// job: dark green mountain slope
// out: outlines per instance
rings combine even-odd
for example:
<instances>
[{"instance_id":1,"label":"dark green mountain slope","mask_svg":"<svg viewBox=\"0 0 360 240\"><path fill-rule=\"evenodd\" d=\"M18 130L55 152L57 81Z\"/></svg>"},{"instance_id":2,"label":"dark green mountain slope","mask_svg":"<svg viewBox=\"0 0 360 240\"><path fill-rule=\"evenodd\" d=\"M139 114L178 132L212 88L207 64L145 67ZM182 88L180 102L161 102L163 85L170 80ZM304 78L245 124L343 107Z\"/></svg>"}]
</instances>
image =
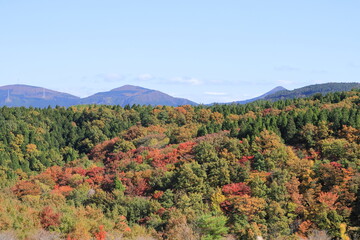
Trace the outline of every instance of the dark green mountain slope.
<instances>
[{"instance_id":1,"label":"dark green mountain slope","mask_svg":"<svg viewBox=\"0 0 360 240\"><path fill-rule=\"evenodd\" d=\"M287 89L281 86L278 86L267 92L257 97L256 97L249 99L238 101L231 102L225 103L215 103L207 104L205 105L210 106L216 104L245 104L253 102L259 100L264 99L266 96L271 95L277 92L282 91L287 91Z\"/></svg>"},{"instance_id":2,"label":"dark green mountain slope","mask_svg":"<svg viewBox=\"0 0 360 240\"><path fill-rule=\"evenodd\" d=\"M319 84L311 85L296 89L292 90L287 90L279 91L273 94L267 96L262 99L274 101L284 99L288 99L299 98L308 97L318 93L322 94L326 94L331 92L335 92L348 91L355 88L359 88L360 87L360 83L327 83L323 84Z\"/></svg>"},{"instance_id":3,"label":"dark green mountain slope","mask_svg":"<svg viewBox=\"0 0 360 240\"><path fill-rule=\"evenodd\" d=\"M256 101L262 99L266 98L267 96L275 94L281 91L288 91L287 89L281 86L278 86L276 87L268 92L267 92L264 94L260 96L254 98L241 101L237 101L234 103L244 104Z\"/></svg>"}]
</instances>

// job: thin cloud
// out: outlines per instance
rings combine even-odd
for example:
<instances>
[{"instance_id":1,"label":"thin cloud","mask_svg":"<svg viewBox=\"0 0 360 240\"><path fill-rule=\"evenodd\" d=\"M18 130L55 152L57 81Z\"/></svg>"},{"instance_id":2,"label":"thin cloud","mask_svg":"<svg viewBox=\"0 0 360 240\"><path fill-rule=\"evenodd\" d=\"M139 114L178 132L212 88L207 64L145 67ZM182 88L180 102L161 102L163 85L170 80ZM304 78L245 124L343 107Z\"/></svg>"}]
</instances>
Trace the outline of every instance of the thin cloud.
<instances>
[{"instance_id":1,"label":"thin cloud","mask_svg":"<svg viewBox=\"0 0 360 240\"><path fill-rule=\"evenodd\" d=\"M177 83L181 83L193 85L199 85L203 83L200 79L192 77L173 77L175 78L171 78L170 81L171 82Z\"/></svg>"},{"instance_id":2,"label":"thin cloud","mask_svg":"<svg viewBox=\"0 0 360 240\"><path fill-rule=\"evenodd\" d=\"M137 80L144 81L150 80L155 78L154 77L153 75L148 73L143 73L145 74L141 74L137 76Z\"/></svg>"},{"instance_id":3,"label":"thin cloud","mask_svg":"<svg viewBox=\"0 0 360 240\"><path fill-rule=\"evenodd\" d=\"M81 81L89 83L89 82L93 83L97 83L100 81L109 83L116 82L120 82L125 80L126 78L125 76L117 73L101 73L91 76L83 76L81 79Z\"/></svg>"},{"instance_id":4,"label":"thin cloud","mask_svg":"<svg viewBox=\"0 0 360 240\"><path fill-rule=\"evenodd\" d=\"M148 73L144 73L136 75L127 74L111 73L101 73L91 76L83 76L81 80L83 82L94 84L99 82L108 83L113 85L124 84L137 84L135 83L144 84L175 84L187 86L188 85L200 85L204 83L203 81L197 78L193 77L168 77L156 76L152 74Z\"/></svg>"},{"instance_id":5,"label":"thin cloud","mask_svg":"<svg viewBox=\"0 0 360 240\"><path fill-rule=\"evenodd\" d=\"M360 64L359 64L352 62L348 64L348 67L353 68L360 68Z\"/></svg>"},{"instance_id":6,"label":"thin cloud","mask_svg":"<svg viewBox=\"0 0 360 240\"><path fill-rule=\"evenodd\" d=\"M274 69L274 70L279 71L290 72L297 71L301 70L299 68L287 65L283 65L279 66L276 66Z\"/></svg>"},{"instance_id":7,"label":"thin cloud","mask_svg":"<svg viewBox=\"0 0 360 240\"><path fill-rule=\"evenodd\" d=\"M325 74L330 73L328 71L320 69L314 69L309 72L312 74Z\"/></svg>"},{"instance_id":8,"label":"thin cloud","mask_svg":"<svg viewBox=\"0 0 360 240\"><path fill-rule=\"evenodd\" d=\"M217 96L226 96L227 94L228 93L220 92L205 92L204 94L208 95Z\"/></svg>"},{"instance_id":9,"label":"thin cloud","mask_svg":"<svg viewBox=\"0 0 360 240\"><path fill-rule=\"evenodd\" d=\"M284 85L289 85L294 84L294 81L288 80L277 80L277 84Z\"/></svg>"},{"instance_id":10,"label":"thin cloud","mask_svg":"<svg viewBox=\"0 0 360 240\"><path fill-rule=\"evenodd\" d=\"M199 85L203 83L200 79L192 77L173 77L169 78L160 76L156 76L149 73L145 73L137 76L128 78L129 81L133 81L148 82L160 84L182 84L189 85L187 84L194 85Z\"/></svg>"},{"instance_id":11,"label":"thin cloud","mask_svg":"<svg viewBox=\"0 0 360 240\"><path fill-rule=\"evenodd\" d=\"M115 73L107 73L105 74L101 74L98 76L104 80L104 81L109 82L118 82L124 80L125 77L122 75Z\"/></svg>"}]
</instances>

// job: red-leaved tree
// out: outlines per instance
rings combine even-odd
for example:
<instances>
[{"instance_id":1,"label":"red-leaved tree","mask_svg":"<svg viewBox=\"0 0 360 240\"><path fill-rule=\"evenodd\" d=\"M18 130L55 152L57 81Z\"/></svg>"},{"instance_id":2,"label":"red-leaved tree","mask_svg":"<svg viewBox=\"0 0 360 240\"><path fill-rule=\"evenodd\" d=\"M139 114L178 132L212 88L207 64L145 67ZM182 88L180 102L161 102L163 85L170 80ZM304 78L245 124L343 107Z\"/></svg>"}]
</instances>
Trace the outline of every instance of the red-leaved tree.
<instances>
[{"instance_id":1,"label":"red-leaved tree","mask_svg":"<svg viewBox=\"0 0 360 240\"><path fill-rule=\"evenodd\" d=\"M47 206L41 211L40 216L40 222L43 228L47 230L52 226L58 226L60 223L60 214L55 212L54 211L50 206Z\"/></svg>"},{"instance_id":2,"label":"red-leaved tree","mask_svg":"<svg viewBox=\"0 0 360 240\"><path fill-rule=\"evenodd\" d=\"M246 195L244 194L250 195L251 193L251 188L244 183L232 183L230 184L224 185L222 188L223 193L226 195Z\"/></svg>"}]
</instances>

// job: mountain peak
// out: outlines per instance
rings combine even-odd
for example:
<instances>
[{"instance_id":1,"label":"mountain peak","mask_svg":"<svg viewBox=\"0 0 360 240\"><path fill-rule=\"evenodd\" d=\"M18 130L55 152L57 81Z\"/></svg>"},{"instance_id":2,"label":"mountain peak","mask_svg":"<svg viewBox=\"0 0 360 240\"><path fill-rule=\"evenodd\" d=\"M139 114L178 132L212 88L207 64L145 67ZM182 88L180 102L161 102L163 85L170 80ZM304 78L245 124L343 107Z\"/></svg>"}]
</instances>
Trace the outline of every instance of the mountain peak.
<instances>
[{"instance_id":1,"label":"mountain peak","mask_svg":"<svg viewBox=\"0 0 360 240\"><path fill-rule=\"evenodd\" d=\"M274 88L270 91L279 91L288 90L282 86L278 86Z\"/></svg>"},{"instance_id":2,"label":"mountain peak","mask_svg":"<svg viewBox=\"0 0 360 240\"><path fill-rule=\"evenodd\" d=\"M278 86L269 91L261 95L260 96L245 100L233 102L233 103L244 104L256 101L262 99L266 98L268 96L276 93L282 91L287 91L287 89L281 86Z\"/></svg>"},{"instance_id":3,"label":"mountain peak","mask_svg":"<svg viewBox=\"0 0 360 240\"><path fill-rule=\"evenodd\" d=\"M196 103L186 99L176 98L162 92L133 85L125 85L106 92L100 92L86 98L81 98L65 93L55 91L39 87L20 84L16 84L14 85L0 86L0 106L23 106L27 107L31 106L35 107L62 106L69 106L81 104L96 104L119 105L124 106L128 104L130 105L134 104L149 105L167 105L171 106L188 105L196 105Z\"/></svg>"},{"instance_id":4,"label":"mountain peak","mask_svg":"<svg viewBox=\"0 0 360 240\"><path fill-rule=\"evenodd\" d=\"M287 89L281 86L278 86L276 87L271 90L260 96L260 98L263 98L269 95L276 93L280 91L287 91Z\"/></svg>"},{"instance_id":5,"label":"mountain peak","mask_svg":"<svg viewBox=\"0 0 360 240\"><path fill-rule=\"evenodd\" d=\"M151 89L147 89L142 87L131 85L125 85L117 88L115 88L109 91L141 91L145 90L147 91Z\"/></svg>"},{"instance_id":6,"label":"mountain peak","mask_svg":"<svg viewBox=\"0 0 360 240\"><path fill-rule=\"evenodd\" d=\"M134 104L149 105L167 105L171 106L188 105L196 105L196 103L186 99L178 98L173 97L165 93L159 91L131 85L124 85L124 86L110 90L111 91L98 93L81 100L83 104L98 104L115 105L113 104L124 106L128 104L130 105Z\"/></svg>"},{"instance_id":7,"label":"mountain peak","mask_svg":"<svg viewBox=\"0 0 360 240\"><path fill-rule=\"evenodd\" d=\"M22 84L12 84L14 85L10 85L2 86L1 85L0 90L9 90L19 92L33 92L35 91L44 89L44 88L33 86ZM46 90L51 91L51 90L46 89Z\"/></svg>"},{"instance_id":8,"label":"mountain peak","mask_svg":"<svg viewBox=\"0 0 360 240\"><path fill-rule=\"evenodd\" d=\"M62 96L65 96L73 98L79 98L77 97L69 94L56 91L48 89L41 87L33 86L22 84L14 84L12 85L0 86L0 91L8 91L12 95L16 95L24 97L39 98L50 98Z\"/></svg>"},{"instance_id":9,"label":"mountain peak","mask_svg":"<svg viewBox=\"0 0 360 240\"><path fill-rule=\"evenodd\" d=\"M360 87L360 83L356 82L344 83L346 82L337 83L339 82L330 82L328 83L316 84L303 87L292 90L284 91L279 91L264 97L266 100L270 100L273 101L283 99L299 98L304 97L308 97L313 95L317 93L326 94L332 92L350 91L351 89Z\"/></svg>"},{"instance_id":10,"label":"mountain peak","mask_svg":"<svg viewBox=\"0 0 360 240\"><path fill-rule=\"evenodd\" d=\"M69 94L55 91L41 87L32 86L28 85L20 84L16 84L12 85L0 86L0 106L4 106L4 105L12 107L24 106L27 107L31 106L36 107L40 107L55 106L59 105L64 106L70 106L76 104L80 98Z\"/></svg>"}]
</instances>

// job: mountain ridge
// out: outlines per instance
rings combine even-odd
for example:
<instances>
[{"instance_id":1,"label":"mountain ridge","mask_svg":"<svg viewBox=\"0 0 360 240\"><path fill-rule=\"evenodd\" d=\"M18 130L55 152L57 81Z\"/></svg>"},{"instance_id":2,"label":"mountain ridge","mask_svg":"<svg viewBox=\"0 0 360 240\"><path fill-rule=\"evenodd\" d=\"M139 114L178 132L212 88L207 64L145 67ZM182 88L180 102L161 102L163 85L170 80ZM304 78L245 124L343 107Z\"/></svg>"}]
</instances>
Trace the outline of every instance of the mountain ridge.
<instances>
[{"instance_id":1,"label":"mountain ridge","mask_svg":"<svg viewBox=\"0 0 360 240\"><path fill-rule=\"evenodd\" d=\"M197 105L197 103L187 99L173 97L163 92L138 86L130 85L126 85L103 92L99 92L87 97L82 98L66 93L52 90L46 88L21 84L0 86L0 106L17 107L38 107L42 108L50 106L51 107L60 106L69 107L74 105L87 104L94 104L117 105L123 106L136 104L143 105L165 105L169 106L192 105ZM331 82L327 83L310 85L295 89L289 90L281 86L278 86L267 92L255 98L227 103L214 103L205 105L222 104L244 104L260 100L275 101L285 99L308 97L318 93L323 94L340 91L348 91L354 88L360 88L360 83L355 82L349 83L341 83Z\"/></svg>"},{"instance_id":2,"label":"mountain ridge","mask_svg":"<svg viewBox=\"0 0 360 240\"><path fill-rule=\"evenodd\" d=\"M216 103L205 104L207 105L222 104L244 104L256 101L262 99L263 99L267 96L275 93L279 91L287 90L287 89L281 86L278 86L259 96L249 99L236 101L223 103L219 103L215 102Z\"/></svg>"},{"instance_id":3,"label":"mountain ridge","mask_svg":"<svg viewBox=\"0 0 360 240\"><path fill-rule=\"evenodd\" d=\"M257 101L258 100L263 99L268 96L280 91L284 91L286 90L287 92L287 89L281 86L278 86L265 93L257 97L245 100L237 101L236 101L233 103L244 104L251 102Z\"/></svg>"},{"instance_id":4,"label":"mountain ridge","mask_svg":"<svg viewBox=\"0 0 360 240\"><path fill-rule=\"evenodd\" d=\"M176 98L169 95L165 93L159 91L131 85L124 85L124 86L110 90L111 91L96 93L81 100L81 104L97 104L120 105L122 106L135 104L146 105L166 105L170 106L189 105L198 105L194 102L183 98Z\"/></svg>"},{"instance_id":5,"label":"mountain ridge","mask_svg":"<svg viewBox=\"0 0 360 240\"><path fill-rule=\"evenodd\" d=\"M328 82L330 83L315 84L306 86L292 90L286 90L278 91L272 94L268 95L263 98L264 100L275 101L284 99L301 98L313 96L315 94L326 94L332 92L349 91L355 88L360 88L360 83L356 82L344 83L332 82Z\"/></svg>"},{"instance_id":6,"label":"mountain ridge","mask_svg":"<svg viewBox=\"0 0 360 240\"><path fill-rule=\"evenodd\" d=\"M22 106L27 107L33 106L34 107L43 107L54 106L59 105L68 107L76 104L81 98L67 93L60 92L45 88L41 87L33 86L22 84L16 84L12 85L0 86L0 106L18 107Z\"/></svg>"},{"instance_id":7,"label":"mountain ridge","mask_svg":"<svg viewBox=\"0 0 360 240\"><path fill-rule=\"evenodd\" d=\"M82 98L66 93L56 91L36 86L21 84L13 84L13 85L0 86L0 106L18 107L22 106L25 107L49 107L62 106L67 107L82 104L96 104L119 105L124 106L128 104L131 105L135 104L146 105L167 105L171 106L188 105L196 105L198 104L187 99L173 97L165 93L159 91L131 85L125 85L118 88L115 88L109 91L99 92L87 97Z\"/></svg>"}]
</instances>

